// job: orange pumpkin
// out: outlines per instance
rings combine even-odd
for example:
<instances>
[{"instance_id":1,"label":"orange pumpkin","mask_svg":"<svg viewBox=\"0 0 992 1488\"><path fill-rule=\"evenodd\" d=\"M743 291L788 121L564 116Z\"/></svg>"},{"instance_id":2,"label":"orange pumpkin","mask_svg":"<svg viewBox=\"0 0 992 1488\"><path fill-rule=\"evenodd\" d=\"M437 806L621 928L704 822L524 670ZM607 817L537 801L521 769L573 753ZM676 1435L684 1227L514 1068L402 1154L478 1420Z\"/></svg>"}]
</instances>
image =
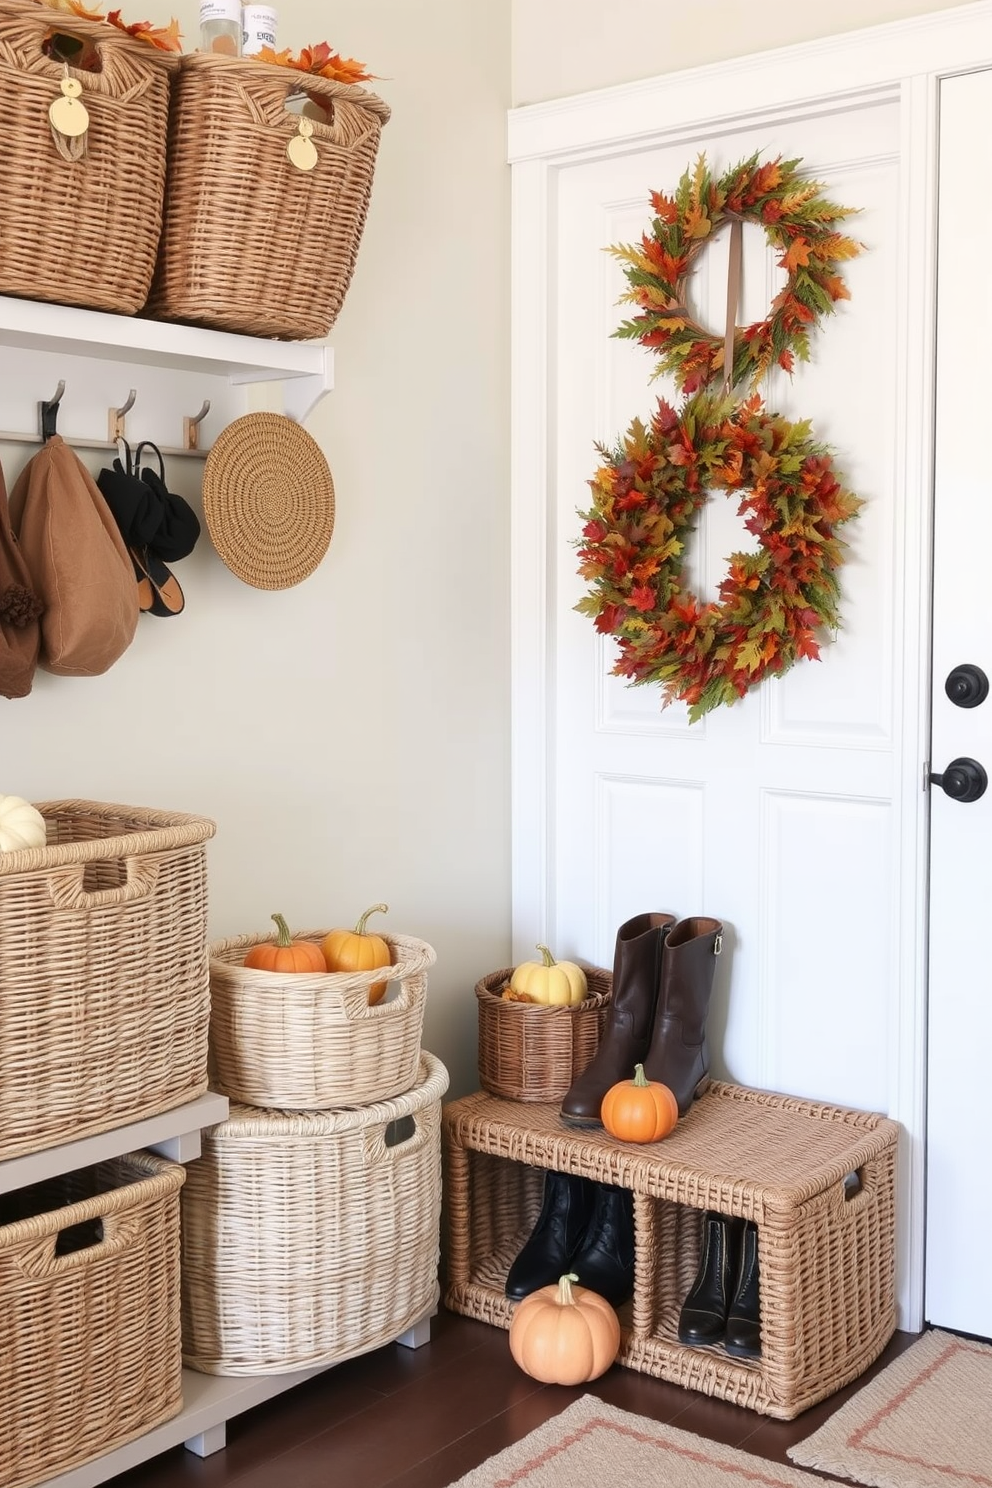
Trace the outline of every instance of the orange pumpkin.
<instances>
[{"instance_id":1,"label":"orange pumpkin","mask_svg":"<svg viewBox=\"0 0 992 1488\"><path fill-rule=\"evenodd\" d=\"M642 1064L636 1064L634 1078L618 1082L607 1091L602 1103L601 1118L607 1131L619 1140L638 1143L651 1143L664 1139L674 1128L678 1119L678 1105L674 1093L664 1084L646 1079Z\"/></svg>"},{"instance_id":2,"label":"orange pumpkin","mask_svg":"<svg viewBox=\"0 0 992 1488\"><path fill-rule=\"evenodd\" d=\"M244 959L244 965L250 968L281 972L327 972L321 947L314 942L293 940L284 917L280 913L271 916L277 927L278 933L275 941L268 941L251 948Z\"/></svg>"},{"instance_id":3,"label":"orange pumpkin","mask_svg":"<svg viewBox=\"0 0 992 1488\"><path fill-rule=\"evenodd\" d=\"M620 1324L614 1309L602 1296L586 1288L571 1285L578 1280L574 1273L561 1276L558 1284L544 1287L528 1295L516 1304L509 1329L509 1343L512 1356L523 1372L544 1383L575 1385L596 1379L606 1371L616 1359L621 1339Z\"/></svg>"},{"instance_id":4,"label":"orange pumpkin","mask_svg":"<svg viewBox=\"0 0 992 1488\"><path fill-rule=\"evenodd\" d=\"M360 917L355 930L333 929L324 938L321 946L326 970L333 972L346 972L368 970L391 964L390 946L382 937L366 933L366 921L375 912L388 912L388 905L380 903L371 907ZM380 1002L388 983L384 981L373 984L369 990L368 1001L370 1005Z\"/></svg>"}]
</instances>

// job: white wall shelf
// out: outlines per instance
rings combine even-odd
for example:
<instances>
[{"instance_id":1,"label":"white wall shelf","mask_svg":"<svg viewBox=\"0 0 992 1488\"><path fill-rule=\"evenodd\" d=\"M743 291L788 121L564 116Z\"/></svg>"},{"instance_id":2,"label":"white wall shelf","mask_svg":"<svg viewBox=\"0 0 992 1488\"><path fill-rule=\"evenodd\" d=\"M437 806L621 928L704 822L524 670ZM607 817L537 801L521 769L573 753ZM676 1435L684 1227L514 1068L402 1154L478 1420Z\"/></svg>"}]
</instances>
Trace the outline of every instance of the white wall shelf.
<instances>
[{"instance_id":1,"label":"white wall shelf","mask_svg":"<svg viewBox=\"0 0 992 1488\"><path fill-rule=\"evenodd\" d=\"M174 1161L187 1162L200 1155L200 1130L227 1119L229 1103L226 1097L209 1093L180 1107L90 1136L0 1162L0 1193L8 1192L133 1151L151 1149Z\"/></svg>"},{"instance_id":2,"label":"white wall shelf","mask_svg":"<svg viewBox=\"0 0 992 1488\"><path fill-rule=\"evenodd\" d=\"M318 342L285 342L29 300L0 296L0 408L12 407L13 413L0 412L0 441L31 443L38 441L37 403L53 397L59 381L66 380L66 413L82 398L94 398L99 384L101 405L98 419L95 406L87 406L80 426L66 437L93 447L105 441L107 406L122 406L132 388L137 392L138 415L150 405L176 404L172 425L181 429L182 414L193 416L207 397L215 410L209 428L214 432L244 407L243 387L253 383L280 383L285 413L301 423L333 385L333 348ZM176 445L179 438L166 439L160 430L156 443Z\"/></svg>"}]
</instances>

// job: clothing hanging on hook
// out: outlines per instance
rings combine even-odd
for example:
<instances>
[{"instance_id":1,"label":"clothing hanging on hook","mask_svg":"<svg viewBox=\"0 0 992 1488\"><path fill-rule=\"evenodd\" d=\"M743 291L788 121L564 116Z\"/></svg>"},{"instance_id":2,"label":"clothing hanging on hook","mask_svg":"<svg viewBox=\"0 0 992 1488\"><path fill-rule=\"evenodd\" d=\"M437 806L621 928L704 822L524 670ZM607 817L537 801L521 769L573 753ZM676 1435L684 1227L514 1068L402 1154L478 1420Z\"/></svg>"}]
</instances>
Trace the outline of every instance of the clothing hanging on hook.
<instances>
[{"instance_id":1,"label":"clothing hanging on hook","mask_svg":"<svg viewBox=\"0 0 992 1488\"><path fill-rule=\"evenodd\" d=\"M169 491L165 483L164 461L158 446L147 440L141 442L133 453L126 440L121 439L122 453L114 462L112 469L101 470L97 483L116 521L129 552L134 569L140 610L162 617L181 613L185 603L181 587L166 565L190 554L200 534L200 523L193 510L183 498ZM145 449L153 451L158 463L158 471L141 464Z\"/></svg>"}]
</instances>

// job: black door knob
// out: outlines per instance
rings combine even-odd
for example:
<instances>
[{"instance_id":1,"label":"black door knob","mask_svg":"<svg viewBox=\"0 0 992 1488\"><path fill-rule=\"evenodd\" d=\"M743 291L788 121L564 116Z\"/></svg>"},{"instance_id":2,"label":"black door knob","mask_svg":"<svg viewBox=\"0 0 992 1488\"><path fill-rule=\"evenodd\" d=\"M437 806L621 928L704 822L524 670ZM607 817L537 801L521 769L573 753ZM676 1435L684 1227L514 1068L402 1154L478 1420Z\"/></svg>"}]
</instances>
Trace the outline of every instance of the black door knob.
<instances>
[{"instance_id":1,"label":"black door knob","mask_svg":"<svg viewBox=\"0 0 992 1488\"><path fill-rule=\"evenodd\" d=\"M941 787L948 796L963 803L968 803L978 800L986 791L988 784L988 778L985 770L981 764L973 759L965 757L953 760L943 773L931 773L930 778L931 783Z\"/></svg>"},{"instance_id":2,"label":"black door knob","mask_svg":"<svg viewBox=\"0 0 992 1488\"><path fill-rule=\"evenodd\" d=\"M985 700L989 692L989 681L985 673L979 666L971 664L961 664L952 669L945 682L945 694L957 707L970 708L977 706Z\"/></svg>"}]
</instances>

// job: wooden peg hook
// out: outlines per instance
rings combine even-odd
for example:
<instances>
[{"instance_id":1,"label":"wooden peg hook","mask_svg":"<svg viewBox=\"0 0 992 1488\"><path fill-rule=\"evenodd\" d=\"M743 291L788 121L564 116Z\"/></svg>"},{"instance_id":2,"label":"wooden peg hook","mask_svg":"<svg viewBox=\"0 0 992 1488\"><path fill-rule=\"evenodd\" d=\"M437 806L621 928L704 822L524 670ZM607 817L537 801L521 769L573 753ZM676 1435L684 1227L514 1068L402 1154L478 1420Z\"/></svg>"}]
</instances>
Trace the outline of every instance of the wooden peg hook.
<instances>
[{"instance_id":1,"label":"wooden peg hook","mask_svg":"<svg viewBox=\"0 0 992 1488\"><path fill-rule=\"evenodd\" d=\"M109 408L108 413L108 440L113 443L126 438L125 429L125 418L127 413L132 407L136 399L136 391L131 388L128 398L123 406L119 408Z\"/></svg>"},{"instance_id":2,"label":"wooden peg hook","mask_svg":"<svg viewBox=\"0 0 992 1488\"><path fill-rule=\"evenodd\" d=\"M205 400L198 415L184 417L184 449L194 451L199 448L199 426L207 415L211 406L209 400Z\"/></svg>"}]
</instances>

